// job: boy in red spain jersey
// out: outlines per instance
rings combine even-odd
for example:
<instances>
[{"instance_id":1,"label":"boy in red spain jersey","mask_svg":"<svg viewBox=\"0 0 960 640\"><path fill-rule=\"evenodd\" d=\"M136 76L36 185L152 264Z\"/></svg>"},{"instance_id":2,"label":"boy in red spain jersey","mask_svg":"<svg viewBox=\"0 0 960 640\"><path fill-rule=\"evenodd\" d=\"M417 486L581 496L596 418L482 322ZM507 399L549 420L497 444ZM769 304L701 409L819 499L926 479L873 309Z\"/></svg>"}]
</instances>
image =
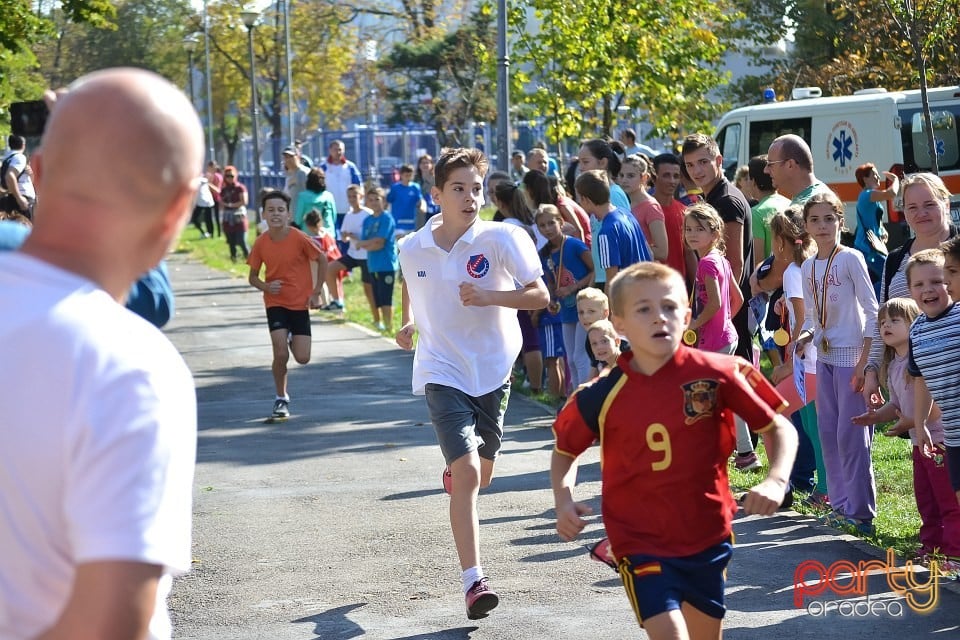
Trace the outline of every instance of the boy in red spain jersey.
<instances>
[{"instance_id":1,"label":"boy in red spain jersey","mask_svg":"<svg viewBox=\"0 0 960 640\"><path fill-rule=\"evenodd\" d=\"M598 438L601 446L603 518L614 559L637 617L651 639L688 637L693 639L720 638L724 604L724 571L732 553L732 519L738 508L729 488L726 463L735 446L734 414L741 416L755 432L762 433L770 462L769 475L748 493L742 503L747 514L771 515L784 499L797 445L795 429L779 412L787 405L758 371L741 358L697 350L681 345L681 335L691 319L685 287L681 274L662 264L647 262L634 264L617 275L609 285L612 320L617 331L628 339L633 350L620 355L617 366L576 392L561 411L554 426L556 442L550 469L560 538L572 541L587 524L581 517L590 513L589 506L573 501L578 456Z\"/></svg>"}]
</instances>

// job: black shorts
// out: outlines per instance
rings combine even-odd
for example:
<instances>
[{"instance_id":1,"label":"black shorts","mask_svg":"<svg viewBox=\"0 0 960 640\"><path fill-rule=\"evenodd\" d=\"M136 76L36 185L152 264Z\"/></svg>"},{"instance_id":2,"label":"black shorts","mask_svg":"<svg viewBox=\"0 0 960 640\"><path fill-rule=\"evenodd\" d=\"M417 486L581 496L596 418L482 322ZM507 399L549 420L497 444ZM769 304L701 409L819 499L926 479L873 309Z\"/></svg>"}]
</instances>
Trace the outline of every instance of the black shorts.
<instances>
[{"instance_id":1,"label":"black shorts","mask_svg":"<svg viewBox=\"0 0 960 640\"><path fill-rule=\"evenodd\" d=\"M388 272L371 272L372 287L374 302L377 307L393 306L393 294L396 275L396 272L390 271Z\"/></svg>"},{"instance_id":2,"label":"black shorts","mask_svg":"<svg viewBox=\"0 0 960 640\"><path fill-rule=\"evenodd\" d=\"M367 260L363 259L362 260L354 258L347 253L344 252L337 260L343 266L345 271L352 271L352 269L359 266L361 271L361 281L368 284L372 282L372 280L367 265Z\"/></svg>"},{"instance_id":3,"label":"black shorts","mask_svg":"<svg viewBox=\"0 0 960 640\"><path fill-rule=\"evenodd\" d=\"M292 335L302 335L311 336L311 330L309 312L308 310L292 310L282 307L270 307L265 310L270 332L286 329Z\"/></svg>"},{"instance_id":4,"label":"black shorts","mask_svg":"<svg viewBox=\"0 0 960 640\"><path fill-rule=\"evenodd\" d=\"M952 447L944 445L946 456L947 467L952 487L955 492L960 491L960 447Z\"/></svg>"}]
</instances>

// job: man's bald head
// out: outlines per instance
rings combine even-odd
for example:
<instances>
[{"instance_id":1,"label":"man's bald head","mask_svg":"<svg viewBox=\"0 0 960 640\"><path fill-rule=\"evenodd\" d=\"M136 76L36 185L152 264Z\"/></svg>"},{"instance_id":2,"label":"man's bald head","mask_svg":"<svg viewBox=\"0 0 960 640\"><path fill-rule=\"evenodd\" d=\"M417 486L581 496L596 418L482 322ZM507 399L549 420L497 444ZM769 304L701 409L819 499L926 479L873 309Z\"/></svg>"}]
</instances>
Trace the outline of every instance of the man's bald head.
<instances>
[{"instance_id":1,"label":"man's bald head","mask_svg":"<svg viewBox=\"0 0 960 640\"><path fill-rule=\"evenodd\" d=\"M182 92L166 80L149 71L129 68L115 68L96 72L80 78L58 99L47 126L41 151L43 172L39 200L49 190L90 201L100 201L115 206L136 203L141 211L157 212L167 208L179 190L192 184L201 172L204 152L202 128L194 109Z\"/></svg>"},{"instance_id":2,"label":"man's bald head","mask_svg":"<svg viewBox=\"0 0 960 640\"><path fill-rule=\"evenodd\" d=\"M195 110L180 90L156 74L138 69L114 68L84 76L65 91L47 95L53 107L41 147L34 156L37 199L34 230L21 250L39 259L92 280L119 300L126 294L132 282L164 258L181 231L193 207L203 163L203 133Z\"/></svg>"}]
</instances>

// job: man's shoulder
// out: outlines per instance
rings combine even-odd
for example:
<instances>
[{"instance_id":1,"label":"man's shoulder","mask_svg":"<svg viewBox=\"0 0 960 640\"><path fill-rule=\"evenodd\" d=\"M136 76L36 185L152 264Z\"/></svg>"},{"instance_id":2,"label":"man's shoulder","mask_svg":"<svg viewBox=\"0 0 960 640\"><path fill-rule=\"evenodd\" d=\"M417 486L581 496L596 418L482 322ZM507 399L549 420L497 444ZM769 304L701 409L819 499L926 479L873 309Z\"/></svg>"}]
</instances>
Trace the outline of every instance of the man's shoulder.
<instances>
[{"instance_id":1,"label":"man's shoulder","mask_svg":"<svg viewBox=\"0 0 960 640\"><path fill-rule=\"evenodd\" d=\"M751 211L748 200L738 188L723 177L718 184L707 194L705 198L706 202L716 208L723 218L726 213L746 213Z\"/></svg>"}]
</instances>

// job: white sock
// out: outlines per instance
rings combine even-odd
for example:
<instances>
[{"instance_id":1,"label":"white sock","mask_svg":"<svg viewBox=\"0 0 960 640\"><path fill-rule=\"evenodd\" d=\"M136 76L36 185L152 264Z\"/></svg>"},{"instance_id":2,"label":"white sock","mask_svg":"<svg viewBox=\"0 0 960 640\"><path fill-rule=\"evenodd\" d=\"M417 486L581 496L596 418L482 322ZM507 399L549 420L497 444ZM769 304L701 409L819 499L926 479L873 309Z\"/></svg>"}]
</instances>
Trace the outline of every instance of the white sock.
<instances>
[{"instance_id":1,"label":"white sock","mask_svg":"<svg viewBox=\"0 0 960 640\"><path fill-rule=\"evenodd\" d=\"M482 569L479 565L467 569L463 571L461 576L462 580L462 586L464 594L472 587L474 583L484 577L483 574Z\"/></svg>"},{"instance_id":2,"label":"white sock","mask_svg":"<svg viewBox=\"0 0 960 640\"><path fill-rule=\"evenodd\" d=\"M285 400L283 401L289 402L289 397L288 395L284 396L276 395L275 398L275 400Z\"/></svg>"}]
</instances>

